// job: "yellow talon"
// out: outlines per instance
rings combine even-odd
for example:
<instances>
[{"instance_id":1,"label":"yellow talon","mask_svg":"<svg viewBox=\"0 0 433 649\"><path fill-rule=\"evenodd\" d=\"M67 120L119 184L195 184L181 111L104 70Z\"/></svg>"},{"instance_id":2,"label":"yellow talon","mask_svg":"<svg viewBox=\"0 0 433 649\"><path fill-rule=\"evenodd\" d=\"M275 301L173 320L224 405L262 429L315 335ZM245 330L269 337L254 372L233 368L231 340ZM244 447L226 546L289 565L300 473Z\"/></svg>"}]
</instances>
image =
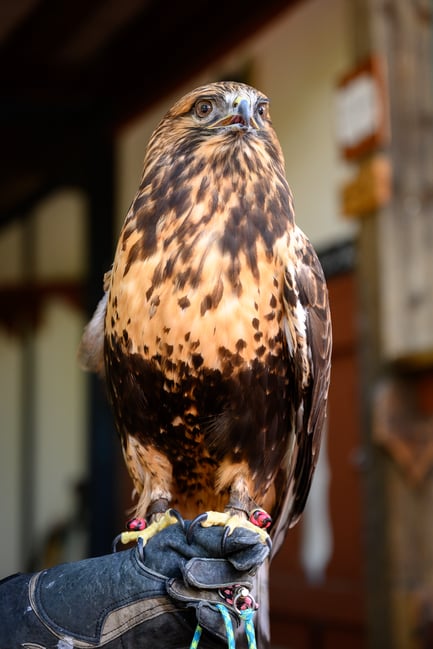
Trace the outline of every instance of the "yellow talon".
<instances>
[{"instance_id":1,"label":"yellow talon","mask_svg":"<svg viewBox=\"0 0 433 649\"><path fill-rule=\"evenodd\" d=\"M208 511L206 519L200 522L201 526L205 527L218 526L223 526L229 529L228 535L230 535L236 527L242 527L256 534L258 534L262 543L266 543L269 536L266 530L255 525L241 516L231 514L212 511Z\"/></svg>"},{"instance_id":2,"label":"yellow talon","mask_svg":"<svg viewBox=\"0 0 433 649\"><path fill-rule=\"evenodd\" d=\"M126 531L120 534L120 540L122 544L126 544L137 541L140 537L143 541L144 546L149 539L159 532L173 524L177 523L178 519L167 510L159 519L154 522L147 528L143 530L131 531Z\"/></svg>"}]
</instances>

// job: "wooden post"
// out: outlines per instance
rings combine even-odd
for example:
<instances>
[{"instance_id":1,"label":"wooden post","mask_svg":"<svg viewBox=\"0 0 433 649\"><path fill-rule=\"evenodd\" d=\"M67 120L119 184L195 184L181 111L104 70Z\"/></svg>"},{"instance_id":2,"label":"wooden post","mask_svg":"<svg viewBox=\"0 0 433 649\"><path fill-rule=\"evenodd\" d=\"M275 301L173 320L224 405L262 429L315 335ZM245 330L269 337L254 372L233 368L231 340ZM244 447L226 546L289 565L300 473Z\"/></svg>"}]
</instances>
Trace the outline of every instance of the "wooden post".
<instances>
[{"instance_id":1,"label":"wooden post","mask_svg":"<svg viewBox=\"0 0 433 649\"><path fill-rule=\"evenodd\" d=\"M361 153L354 162L354 178L348 194L342 196L342 209L347 207L346 199L355 196L357 205L357 213L360 217L357 244L356 268L359 303L359 316L358 321L360 341L359 361L361 373L361 428L365 456L363 480L364 491L365 533L364 542L365 546L367 638L368 649L392 649L392 610L391 601L389 547L387 530L388 520L388 505L386 475L387 457L375 443L372 436L373 424L373 387L377 381L381 371L380 351L379 284L380 264L378 244L378 221L381 209L381 200L366 205L364 190L359 183L362 166L369 163L372 154L379 152L389 154L385 145L375 150L370 147L366 153ZM375 10L374 1L354 0L350 5L352 22L351 27L351 37L354 65L367 61L372 55L381 54L375 48L373 27ZM345 212L355 214L351 209Z\"/></svg>"},{"instance_id":2,"label":"wooden post","mask_svg":"<svg viewBox=\"0 0 433 649\"><path fill-rule=\"evenodd\" d=\"M417 404L422 385L415 370L421 363L428 376L433 364L433 164L432 0L369 0L368 7L369 34L364 41L370 43L371 50L383 57L387 67L391 133L390 144L384 149L391 163L392 177L392 194L388 204L362 219L359 241L359 278L362 300L361 306L364 426L368 461L366 474L367 542L370 648L421 649L431 646L429 636L433 618L433 534L431 522L433 507L433 471L426 471L416 486L409 477L417 470L411 463L410 452L419 441L413 437L424 424L422 408ZM373 418L383 419L384 402L374 396L380 385L379 378L386 370L391 387L401 383L404 366L407 391L412 392L414 408L405 420L397 408L388 414L387 443L388 455L379 448L383 441L374 429ZM425 426L419 440L428 447L431 442L429 428ZM403 443L407 445L409 455L392 452Z\"/></svg>"},{"instance_id":3,"label":"wooden post","mask_svg":"<svg viewBox=\"0 0 433 649\"><path fill-rule=\"evenodd\" d=\"M117 482L117 457L121 448L114 430L113 418L107 400L103 383L97 375L89 375L90 389L89 420L89 477L90 541L89 553L92 557L110 552L112 540L117 533L116 491L118 487ZM88 161L86 182L91 212L89 217L89 318L103 294L103 275L110 267L113 255L114 202L113 147L111 135L101 130L88 141Z\"/></svg>"},{"instance_id":4,"label":"wooden post","mask_svg":"<svg viewBox=\"0 0 433 649\"><path fill-rule=\"evenodd\" d=\"M358 254L357 273L360 309L359 319L361 342L360 354L361 382L362 389L361 402L363 441L366 459L364 475L364 494L366 535L365 540L368 645L369 649L378 649L391 648L392 626L390 587L389 541L387 532L388 510L389 505L386 486L386 469L387 459L374 442L372 435L373 423L373 387L378 380L381 368L379 359L378 280L377 219L374 213L363 218L358 239Z\"/></svg>"}]
</instances>

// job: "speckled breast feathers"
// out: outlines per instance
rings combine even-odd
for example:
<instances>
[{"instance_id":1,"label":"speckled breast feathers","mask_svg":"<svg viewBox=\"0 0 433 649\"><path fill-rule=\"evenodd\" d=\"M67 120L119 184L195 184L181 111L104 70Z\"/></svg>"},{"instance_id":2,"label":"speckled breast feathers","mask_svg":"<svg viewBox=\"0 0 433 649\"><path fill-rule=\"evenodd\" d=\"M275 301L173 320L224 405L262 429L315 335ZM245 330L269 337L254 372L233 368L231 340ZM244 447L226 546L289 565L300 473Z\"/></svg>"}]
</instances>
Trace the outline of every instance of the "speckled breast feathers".
<instances>
[{"instance_id":1,"label":"speckled breast feathers","mask_svg":"<svg viewBox=\"0 0 433 649\"><path fill-rule=\"evenodd\" d=\"M326 286L319 262L309 242L294 222L292 199L285 177L283 156L269 117L267 97L247 85L223 82L195 89L174 105L155 130L147 148L141 184L124 223L107 287L103 311L105 370L111 400L126 459L139 498L138 511L144 515L155 500L165 499L189 516L209 508L222 509L231 498L249 500L271 511L284 529L298 517L304 505L315 464L326 405L331 338Z\"/></svg>"}]
</instances>

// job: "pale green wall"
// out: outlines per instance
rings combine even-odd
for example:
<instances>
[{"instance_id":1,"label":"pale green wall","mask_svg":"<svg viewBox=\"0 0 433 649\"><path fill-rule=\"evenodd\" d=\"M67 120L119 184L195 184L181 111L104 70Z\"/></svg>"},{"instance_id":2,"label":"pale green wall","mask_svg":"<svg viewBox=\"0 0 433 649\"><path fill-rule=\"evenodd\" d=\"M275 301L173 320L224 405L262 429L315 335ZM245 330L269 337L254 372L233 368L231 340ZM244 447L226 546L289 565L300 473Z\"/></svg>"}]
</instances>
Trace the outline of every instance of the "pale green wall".
<instances>
[{"instance_id":1,"label":"pale green wall","mask_svg":"<svg viewBox=\"0 0 433 649\"><path fill-rule=\"evenodd\" d=\"M36 551L49 529L68 518L73 510L73 484L86 474L85 409L86 405L85 376L76 363L76 351L84 324L84 315L60 297L54 297L45 303L40 326L31 338L34 354L35 380L35 411L33 420L36 445L32 469L34 473L32 514L22 510L21 496L23 484L28 478L20 464L23 414L22 409L23 373L26 369L25 352L22 337L0 328L0 515L2 523L2 532L0 544L0 577L23 568L20 555L22 521L33 519L35 528L28 530L30 548ZM86 240L86 202L77 191L67 190L48 196L24 221L13 223L0 232L0 286L20 286L27 274L39 284L52 282L81 280L85 274ZM27 228L29 233L34 257L33 262L26 256L24 242Z\"/></svg>"},{"instance_id":2,"label":"pale green wall","mask_svg":"<svg viewBox=\"0 0 433 649\"><path fill-rule=\"evenodd\" d=\"M23 515L20 511L20 446L19 442L20 426L20 419L21 349L20 342L15 338L7 336L4 332L0 331L0 477L0 505L1 527L2 531L0 545L0 578L22 569L20 561L20 547L18 535L20 528L20 519Z\"/></svg>"},{"instance_id":3,"label":"pale green wall","mask_svg":"<svg viewBox=\"0 0 433 649\"><path fill-rule=\"evenodd\" d=\"M315 245L320 248L352 235L354 231L353 224L342 218L339 205L339 188L343 178L348 172L347 167L340 159L335 139L334 100L335 84L341 74L351 67L348 23L350 18L348 13L350 0L314 0L304 4L296 11L290 12L284 20L278 20L270 31L254 43L256 82L271 99L272 118L281 142L286 161L287 178L294 194L297 222L312 240Z\"/></svg>"}]
</instances>

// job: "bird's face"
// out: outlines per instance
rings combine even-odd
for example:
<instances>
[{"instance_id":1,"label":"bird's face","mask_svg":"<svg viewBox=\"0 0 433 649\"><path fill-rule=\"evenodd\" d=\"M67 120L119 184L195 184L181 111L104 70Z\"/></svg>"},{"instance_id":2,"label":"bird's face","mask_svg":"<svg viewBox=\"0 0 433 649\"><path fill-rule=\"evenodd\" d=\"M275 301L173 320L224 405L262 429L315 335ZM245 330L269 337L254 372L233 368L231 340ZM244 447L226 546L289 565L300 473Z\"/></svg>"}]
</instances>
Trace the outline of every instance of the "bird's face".
<instances>
[{"instance_id":1,"label":"bird's face","mask_svg":"<svg viewBox=\"0 0 433 649\"><path fill-rule=\"evenodd\" d=\"M224 93L205 93L200 95L193 105L190 114L194 124L201 128L236 131L257 130L266 126L269 122L268 110L269 100L251 88L243 86Z\"/></svg>"},{"instance_id":2,"label":"bird's face","mask_svg":"<svg viewBox=\"0 0 433 649\"><path fill-rule=\"evenodd\" d=\"M232 82L218 82L197 88L180 99L167 114L163 122L167 120L173 127L188 131L197 131L208 135L228 133L258 133L271 130L271 123L269 115L269 101L267 97L256 89L245 84Z\"/></svg>"}]
</instances>

